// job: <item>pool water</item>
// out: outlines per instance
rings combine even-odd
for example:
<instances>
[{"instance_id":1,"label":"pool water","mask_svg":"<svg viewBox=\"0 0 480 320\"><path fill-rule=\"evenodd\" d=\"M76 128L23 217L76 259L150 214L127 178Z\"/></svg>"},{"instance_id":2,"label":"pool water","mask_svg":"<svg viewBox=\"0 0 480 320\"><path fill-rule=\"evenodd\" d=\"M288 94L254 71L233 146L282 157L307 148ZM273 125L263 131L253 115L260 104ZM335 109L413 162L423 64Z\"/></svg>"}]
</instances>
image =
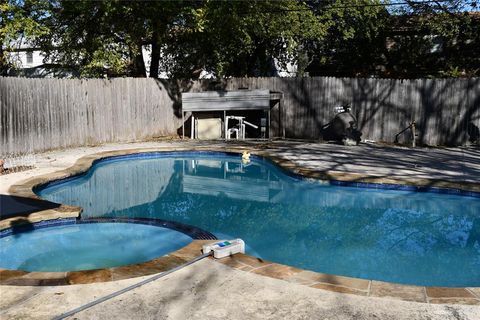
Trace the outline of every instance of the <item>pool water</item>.
<instances>
[{"instance_id":1,"label":"pool water","mask_svg":"<svg viewBox=\"0 0 480 320\"><path fill-rule=\"evenodd\" d=\"M243 164L240 156L215 153L154 153L108 159L97 162L87 174L66 181L50 184L36 192L42 197L55 202L84 207L83 218L96 217L133 217L156 218L188 224L211 232L221 239L242 238L247 244L247 253L275 262L324 273L410 284L434 286L480 286L480 198L449 194L335 186L323 182L292 177L266 159L254 158L249 164Z\"/></svg>"},{"instance_id":2,"label":"pool water","mask_svg":"<svg viewBox=\"0 0 480 320\"><path fill-rule=\"evenodd\" d=\"M192 241L190 237L179 232L156 226L128 223L90 223L86 224L75 224L44 228L15 234L0 238L0 268L13 269L27 271L41 271L56 272L86 270L114 267L148 261L179 249Z\"/></svg>"}]
</instances>

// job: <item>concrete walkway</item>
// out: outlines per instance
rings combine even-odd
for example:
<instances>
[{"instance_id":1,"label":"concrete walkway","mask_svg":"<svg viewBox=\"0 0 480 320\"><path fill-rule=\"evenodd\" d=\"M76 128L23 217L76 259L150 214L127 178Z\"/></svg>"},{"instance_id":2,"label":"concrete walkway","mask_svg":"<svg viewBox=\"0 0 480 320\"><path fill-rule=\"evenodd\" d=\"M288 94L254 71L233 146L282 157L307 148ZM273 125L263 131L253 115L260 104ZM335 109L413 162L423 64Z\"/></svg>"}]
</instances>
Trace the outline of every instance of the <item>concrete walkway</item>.
<instances>
[{"instance_id":1,"label":"concrete walkway","mask_svg":"<svg viewBox=\"0 0 480 320\"><path fill-rule=\"evenodd\" d=\"M419 319L480 319L480 306L436 305L423 304L380 298L355 296L314 289L232 269L212 260L204 260L159 280L141 287L74 315L68 319L260 319L402 319L406 320ZM142 279L138 278L114 282L56 287L1 287L0 314L1 319L49 319Z\"/></svg>"},{"instance_id":2,"label":"concrete walkway","mask_svg":"<svg viewBox=\"0 0 480 320\"><path fill-rule=\"evenodd\" d=\"M437 305L402 301L385 298L363 297L320 290L233 269L208 258L159 280L134 290L75 315L72 319L294 319L480 319L480 306L456 305ZM472 149L405 149L364 145L357 147L347 147L335 145L287 142L276 142L268 145L261 143L252 143L305 166L323 171L359 173L368 176L388 177L395 176L403 177L439 179L459 182L464 181L480 183L480 151ZM48 319L143 279L137 278L113 282L55 287L30 287L0 286L0 319ZM36 169L0 176L0 193L7 194L11 185L30 177L63 169L72 165L82 156L103 151L149 147L199 145L199 143L174 141L127 144L114 144L91 148L81 148L45 153L36 156ZM223 143L205 143L201 145L223 146Z\"/></svg>"}]
</instances>

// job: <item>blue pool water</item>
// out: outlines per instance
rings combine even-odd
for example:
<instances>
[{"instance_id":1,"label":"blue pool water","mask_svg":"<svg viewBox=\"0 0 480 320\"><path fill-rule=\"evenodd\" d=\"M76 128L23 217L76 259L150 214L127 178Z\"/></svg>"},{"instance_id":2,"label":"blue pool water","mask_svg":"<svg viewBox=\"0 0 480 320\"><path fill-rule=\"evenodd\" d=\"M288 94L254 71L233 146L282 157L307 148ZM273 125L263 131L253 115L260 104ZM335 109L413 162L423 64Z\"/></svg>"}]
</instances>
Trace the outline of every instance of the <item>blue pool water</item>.
<instances>
[{"instance_id":1,"label":"blue pool water","mask_svg":"<svg viewBox=\"0 0 480 320\"><path fill-rule=\"evenodd\" d=\"M247 165L242 164L240 156L209 153L171 153L167 154L151 154L107 159L96 163L88 173L70 180L51 184L37 191L41 197L56 202L84 207L83 218L96 217L133 217L156 218L188 224L211 232L219 238L243 238L248 246L247 253L272 261L318 272L410 284L437 286L480 286L480 198L448 194L335 186L322 182L292 177L267 160L256 158Z\"/></svg>"},{"instance_id":2,"label":"blue pool water","mask_svg":"<svg viewBox=\"0 0 480 320\"><path fill-rule=\"evenodd\" d=\"M89 224L75 224L45 228L11 235L0 238L0 267L10 269L29 271L72 271L98 269L145 262L179 249L193 240L182 233L168 229L154 226L128 223L91 223Z\"/></svg>"}]
</instances>

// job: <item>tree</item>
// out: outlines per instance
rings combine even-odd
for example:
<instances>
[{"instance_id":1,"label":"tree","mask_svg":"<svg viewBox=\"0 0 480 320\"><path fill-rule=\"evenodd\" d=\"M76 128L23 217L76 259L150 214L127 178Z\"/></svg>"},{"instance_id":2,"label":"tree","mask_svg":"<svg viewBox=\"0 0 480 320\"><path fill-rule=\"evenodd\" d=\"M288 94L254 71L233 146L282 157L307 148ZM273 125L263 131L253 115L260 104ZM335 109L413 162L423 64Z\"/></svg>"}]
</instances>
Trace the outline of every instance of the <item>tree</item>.
<instances>
[{"instance_id":1,"label":"tree","mask_svg":"<svg viewBox=\"0 0 480 320\"><path fill-rule=\"evenodd\" d=\"M94 1L82 0L76 1L54 0L43 0L39 1L27 0L10 0L6 3L1 5L2 22L0 33L3 45L2 52L7 51L20 39L27 39L30 45L40 49L46 53L46 59L55 63L67 66L77 66L83 76L102 76L106 74L112 76L146 76L145 64L142 54L142 47L149 44L153 49L153 70L159 59L159 48L171 22L188 2L146 2L112 0L104 1Z\"/></svg>"},{"instance_id":2,"label":"tree","mask_svg":"<svg viewBox=\"0 0 480 320\"><path fill-rule=\"evenodd\" d=\"M415 27L423 37L423 43L418 38L416 47L424 51L415 61L422 67L431 73L424 72L428 76L480 76L480 58L478 54L480 50L480 16L478 12L470 12L478 7L476 1L456 0L448 0L425 3L416 3L409 0L407 7L400 8L394 13L406 15L415 22ZM432 41L438 41L440 45L440 51L432 54Z\"/></svg>"},{"instance_id":3,"label":"tree","mask_svg":"<svg viewBox=\"0 0 480 320\"><path fill-rule=\"evenodd\" d=\"M203 70L218 77L265 76L275 75L274 69L296 63L300 77L305 69L313 75L413 77L424 76L471 76L480 74L480 61L478 55L480 39L480 16L466 13L468 8L475 8L476 2L463 0L415 1L407 0L404 6L392 6L381 0L277 0L213 1L209 0L148 2L113 0L98 1L84 0L73 1L61 0L8 0L0 5L0 37L2 44L0 55L0 70L4 75L13 65L7 54L22 40L45 52L49 61L65 66L76 66L85 77L114 76L146 77L146 69L142 49L150 48L150 76L157 77L160 69L171 77L187 79L198 78ZM442 52L432 52L432 45L441 39Z\"/></svg>"},{"instance_id":4,"label":"tree","mask_svg":"<svg viewBox=\"0 0 480 320\"><path fill-rule=\"evenodd\" d=\"M170 75L189 78L198 76L201 69L213 73L216 77L233 76L269 75L274 62L284 66L290 62L295 62L302 45L307 40L319 40L326 34L323 26L317 18L304 2L292 1L251 1L204 1L197 7L191 9L192 14L185 17L171 32L163 49L163 54L166 59L162 65Z\"/></svg>"},{"instance_id":5,"label":"tree","mask_svg":"<svg viewBox=\"0 0 480 320\"><path fill-rule=\"evenodd\" d=\"M37 44L47 53L47 58L54 61L69 65L78 65L83 76L100 76L106 73L111 76L125 75L146 77L145 66L142 55L142 45L146 40L148 29L144 22L144 9L141 2L103 1L49 1L50 16L44 20L50 31L50 33L37 40Z\"/></svg>"},{"instance_id":6,"label":"tree","mask_svg":"<svg viewBox=\"0 0 480 320\"><path fill-rule=\"evenodd\" d=\"M313 44L315 50L310 58L313 62L308 69L312 75L321 75L408 78L440 76L476 76L480 70L480 61L477 54L479 50L480 16L464 11L469 8L473 8L475 4L460 0L436 1L409 1L403 6L384 4L374 0L325 1L312 1L311 5L316 14L331 22L325 41Z\"/></svg>"},{"instance_id":7,"label":"tree","mask_svg":"<svg viewBox=\"0 0 480 320\"><path fill-rule=\"evenodd\" d=\"M43 24L47 9L46 6L47 2L42 0L9 0L4 2L0 3L0 39L1 43L0 52L0 75L7 75L9 69L15 68L15 62L9 57L9 53L16 47L20 47L23 43L31 41L32 42L41 37L49 32L48 28Z\"/></svg>"},{"instance_id":8,"label":"tree","mask_svg":"<svg viewBox=\"0 0 480 320\"><path fill-rule=\"evenodd\" d=\"M309 4L321 20L325 22L328 27L325 39L319 42L310 44L312 48L310 52L312 62L307 69L312 74L343 76L367 76L375 73L379 67L385 63L383 54L384 44L383 33L388 22L389 14L379 0L337 0L328 2L320 1L313 1Z\"/></svg>"}]
</instances>

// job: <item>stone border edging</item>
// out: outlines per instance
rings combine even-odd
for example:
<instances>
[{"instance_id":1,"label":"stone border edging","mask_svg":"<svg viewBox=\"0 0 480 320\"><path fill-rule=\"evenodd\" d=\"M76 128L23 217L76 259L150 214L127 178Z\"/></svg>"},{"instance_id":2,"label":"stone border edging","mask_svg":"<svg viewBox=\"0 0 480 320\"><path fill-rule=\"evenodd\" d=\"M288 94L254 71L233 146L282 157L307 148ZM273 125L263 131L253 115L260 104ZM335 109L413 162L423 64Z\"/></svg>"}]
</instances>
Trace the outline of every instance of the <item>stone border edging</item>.
<instances>
[{"instance_id":1,"label":"stone border edging","mask_svg":"<svg viewBox=\"0 0 480 320\"><path fill-rule=\"evenodd\" d=\"M80 271L60 272L30 272L15 270L0 269L0 285L31 286L50 286L80 284L84 284L120 280L150 275L169 270L182 264L200 255L202 245L213 242L218 240L193 240L190 244L176 251L163 256L143 263L102 269Z\"/></svg>"},{"instance_id":2,"label":"stone border edging","mask_svg":"<svg viewBox=\"0 0 480 320\"><path fill-rule=\"evenodd\" d=\"M237 255L217 261L236 269L315 288L365 296L386 297L408 301L428 303L471 304L480 305L480 287L468 288L453 288L414 286L317 273L288 266L269 262L246 255ZM103 152L82 157L71 167L63 170L29 179L10 187L9 191L12 195L40 199L33 191L36 187L54 180L63 179L86 172L96 160L116 156L150 152L187 151L209 151L229 153L240 153L247 150L254 154L268 159L286 171L303 177L324 180L335 180L363 187L367 184L406 185L415 187L428 192L430 188L443 189L454 189L454 193L480 193L480 184L468 182L464 183L429 179L408 179L402 180L361 175L361 174L321 171L301 167L292 161L279 157L261 148L249 146L235 147L188 146L186 147L171 147L145 148L109 151ZM192 251L198 255L201 247L199 240L194 240L191 244L166 256L142 264L146 273L140 272L138 265L108 269L73 272L60 277L51 273L33 272L26 276L22 271L8 270L0 270L0 284L6 284L14 278L23 278L27 285L50 285L99 282L117 280L164 271L166 266L174 267L172 259L186 259L191 256ZM37 212L28 217L28 223L45 220L79 216L82 208L62 205L58 208ZM4 229L6 225L16 221L14 217L0 221L0 230Z\"/></svg>"},{"instance_id":3,"label":"stone border edging","mask_svg":"<svg viewBox=\"0 0 480 320\"><path fill-rule=\"evenodd\" d=\"M314 288L327 290L339 293L353 294L363 296L391 298L399 300L438 304L459 304L480 305L480 287L465 288L431 287L408 285L372 280L326 274L322 273L305 270L285 265L274 263L250 256L241 254L237 255L218 260L218 262L238 270L256 274Z\"/></svg>"}]
</instances>

